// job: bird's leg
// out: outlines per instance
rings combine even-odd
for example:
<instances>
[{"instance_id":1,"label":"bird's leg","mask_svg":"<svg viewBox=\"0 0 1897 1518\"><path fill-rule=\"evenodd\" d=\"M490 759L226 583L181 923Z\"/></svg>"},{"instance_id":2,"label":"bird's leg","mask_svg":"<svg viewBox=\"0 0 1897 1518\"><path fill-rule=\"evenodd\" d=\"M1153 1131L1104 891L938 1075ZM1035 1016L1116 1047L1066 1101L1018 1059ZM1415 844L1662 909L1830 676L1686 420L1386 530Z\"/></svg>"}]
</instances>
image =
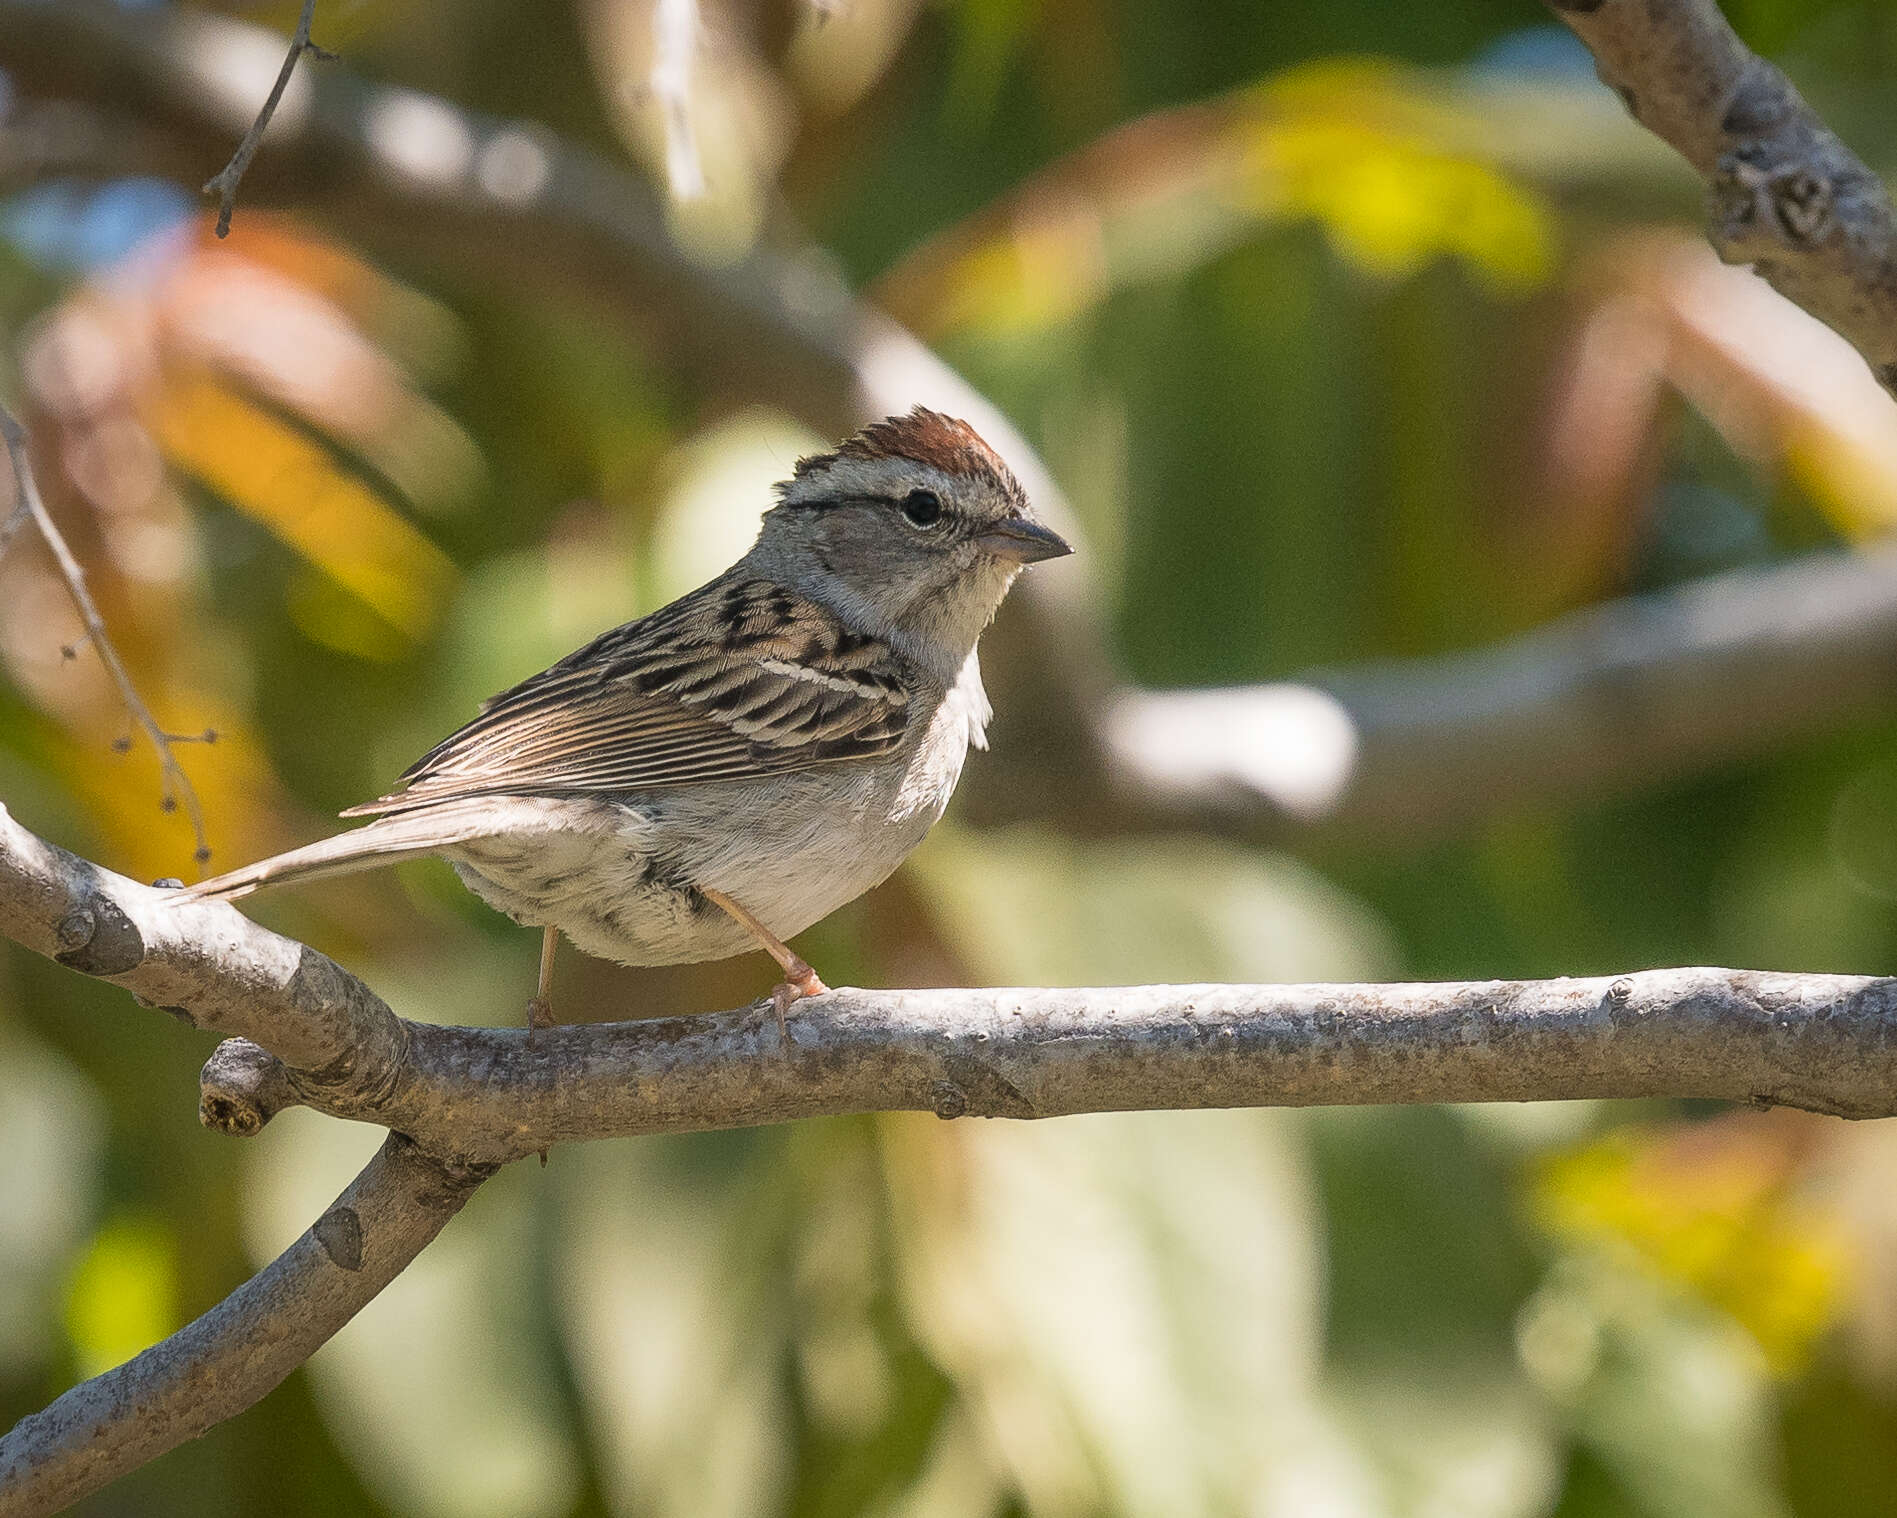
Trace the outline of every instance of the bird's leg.
<instances>
[{"instance_id":1,"label":"bird's leg","mask_svg":"<svg viewBox=\"0 0 1897 1518\"><path fill-rule=\"evenodd\" d=\"M732 898L716 890L700 886L700 893L742 925L778 963L784 972L785 980L773 988L772 1000L781 1040L788 1045L787 1013L790 1006L799 999L825 993L829 989L810 965L773 934L752 914Z\"/></svg>"},{"instance_id":2,"label":"bird's leg","mask_svg":"<svg viewBox=\"0 0 1897 1518\"><path fill-rule=\"evenodd\" d=\"M553 1026L555 1022L551 1001L552 982L559 931L551 925L543 928L543 939L541 951L537 992L527 1005L526 1014L529 1034Z\"/></svg>"},{"instance_id":3,"label":"bird's leg","mask_svg":"<svg viewBox=\"0 0 1897 1518\"><path fill-rule=\"evenodd\" d=\"M558 941L558 930L551 925L544 927L536 994L526 1007L528 1041L532 1041L535 1032L553 1026L555 1022L551 1002L552 980ZM548 1165L548 1150L542 1149L537 1152L542 1169Z\"/></svg>"}]
</instances>

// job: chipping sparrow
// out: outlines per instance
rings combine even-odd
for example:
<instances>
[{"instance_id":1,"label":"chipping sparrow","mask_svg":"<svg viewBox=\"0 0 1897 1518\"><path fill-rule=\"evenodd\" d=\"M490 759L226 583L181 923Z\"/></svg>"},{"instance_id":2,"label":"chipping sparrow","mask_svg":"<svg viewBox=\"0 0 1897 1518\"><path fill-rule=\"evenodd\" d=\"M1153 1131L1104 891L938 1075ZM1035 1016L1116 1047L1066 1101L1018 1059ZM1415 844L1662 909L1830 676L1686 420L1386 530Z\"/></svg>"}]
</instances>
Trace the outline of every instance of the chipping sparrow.
<instances>
[{"instance_id":1,"label":"chipping sparrow","mask_svg":"<svg viewBox=\"0 0 1897 1518\"><path fill-rule=\"evenodd\" d=\"M648 616L615 629L486 704L481 714L410 767L399 790L344 814L376 816L369 825L188 887L181 899L234 899L269 884L368 868L419 855L442 855L489 905L544 932L539 992L529 1006L529 1027L551 1023L550 980L557 933L597 956L637 966L700 961L764 947L785 972L772 997L781 1033L789 1004L827 987L784 941L888 877L941 815L989 715L975 645L1022 566L1071 551L1036 518L1012 472L966 423L919 407L866 428L832 452L799 460L749 552L725 574Z\"/></svg>"}]
</instances>

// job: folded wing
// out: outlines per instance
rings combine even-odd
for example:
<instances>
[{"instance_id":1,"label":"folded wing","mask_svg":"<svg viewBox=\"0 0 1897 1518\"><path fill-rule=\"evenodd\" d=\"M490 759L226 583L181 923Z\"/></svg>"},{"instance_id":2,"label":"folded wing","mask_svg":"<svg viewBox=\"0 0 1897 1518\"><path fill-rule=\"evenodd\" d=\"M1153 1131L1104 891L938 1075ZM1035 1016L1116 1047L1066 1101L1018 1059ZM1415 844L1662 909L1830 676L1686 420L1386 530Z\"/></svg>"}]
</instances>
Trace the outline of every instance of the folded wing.
<instances>
[{"instance_id":1,"label":"folded wing","mask_svg":"<svg viewBox=\"0 0 1897 1518\"><path fill-rule=\"evenodd\" d=\"M487 794L616 794L775 773L893 752L908 733L918 687L907 662L879 640L850 630L822 606L764 581L726 577L638 622L613 630L547 670L487 702L480 716L442 742L406 772L402 789L343 815L389 815Z\"/></svg>"}]
</instances>

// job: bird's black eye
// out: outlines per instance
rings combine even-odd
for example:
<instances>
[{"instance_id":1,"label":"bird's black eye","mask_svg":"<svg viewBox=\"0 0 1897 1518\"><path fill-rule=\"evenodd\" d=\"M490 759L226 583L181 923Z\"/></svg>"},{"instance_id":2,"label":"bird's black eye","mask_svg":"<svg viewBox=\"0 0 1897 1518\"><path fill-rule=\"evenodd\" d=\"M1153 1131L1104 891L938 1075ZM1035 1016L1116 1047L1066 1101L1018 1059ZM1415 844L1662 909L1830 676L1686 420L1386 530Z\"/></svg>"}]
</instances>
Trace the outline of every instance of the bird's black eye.
<instances>
[{"instance_id":1,"label":"bird's black eye","mask_svg":"<svg viewBox=\"0 0 1897 1518\"><path fill-rule=\"evenodd\" d=\"M910 523L918 527L934 526L943 516L943 508L940 498L935 492L924 489L911 490L900 502L900 511Z\"/></svg>"}]
</instances>

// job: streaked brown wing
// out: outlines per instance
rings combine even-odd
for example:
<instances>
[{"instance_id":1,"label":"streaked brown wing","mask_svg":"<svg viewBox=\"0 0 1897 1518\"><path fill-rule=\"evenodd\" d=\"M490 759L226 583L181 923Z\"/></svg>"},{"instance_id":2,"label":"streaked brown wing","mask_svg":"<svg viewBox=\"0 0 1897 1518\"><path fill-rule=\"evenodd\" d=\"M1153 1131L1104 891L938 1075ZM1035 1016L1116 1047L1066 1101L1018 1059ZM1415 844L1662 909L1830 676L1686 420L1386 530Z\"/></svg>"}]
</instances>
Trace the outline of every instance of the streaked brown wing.
<instances>
[{"instance_id":1,"label":"streaked brown wing","mask_svg":"<svg viewBox=\"0 0 1897 1518\"><path fill-rule=\"evenodd\" d=\"M503 793L617 793L774 773L891 752L907 732L916 685L909 667L881 641L851 631L821 606L766 582L726 578L602 638L487 703L481 714L406 771L403 789L343 815L387 814L470 796Z\"/></svg>"}]
</instances>

